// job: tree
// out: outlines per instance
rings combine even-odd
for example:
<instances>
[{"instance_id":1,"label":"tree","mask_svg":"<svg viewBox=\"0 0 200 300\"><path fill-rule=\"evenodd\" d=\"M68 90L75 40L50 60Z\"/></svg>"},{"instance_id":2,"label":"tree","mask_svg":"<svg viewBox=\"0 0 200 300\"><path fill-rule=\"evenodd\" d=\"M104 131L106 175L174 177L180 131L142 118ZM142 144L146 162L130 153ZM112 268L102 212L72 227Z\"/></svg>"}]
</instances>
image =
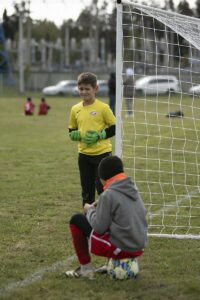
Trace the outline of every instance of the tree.
<instances>
[{"instance_id":1,"label":"tree","mask_svg":"<svg viewBox=\"0 0 200 300\"><path fill-rule=\"evenodd\" d=\"M173 0L165 0L165 2L164 9L167 10L175 11L174 3Z\"/></svg>"},{"instance_id":2,"label":"tree","mask_svg":"<svg viewBox=\"0 0 200 300\"><path fill-rule=\"evenodd\" d=\"M179 61L185 61L186 64L189 56L189 48L187 43L183 37L179 35L177 37L179 46L180 46L179 48L175 48L175 54L179 59ZM194 16L193 10L190 8L189 4L186 0L182 0L178 5L177 8L177 12L184 15L189 16ZM178 54L177 52L178 50Z\"/></svg>"},{"instance_id":3,"label":"tree","mask_svg":"<svg viewBox=\"0 0 200 300\"><path fill-rule=\"evenodd\" d=\"M18 21L18 19L16 15L8 16L7 14L7 10L5 9L3 13L3 27L6 39L9 38L12 40L14 40L15 34L18 30L18 25L17 27Z\"/></svg>"},{"instance_id":4,"label":"tree","mask_svg":"<svg viewBox=\"0 0 200 300\"><path fill-rule=\"evenodd\" d=\"M200 17L200 0L196 0L196 4L195 2L196 6L196 10L195 8L196 15L199 19Z\"/></svg>"},{"instance_id":5,"label":"tree","mask_svg":"<svg viewBox=\"0 0 200 300\"><path fill-rule=\"evenodd\" d=\"M174 4L173 0L169 0L168 5L170 10L173 11L175 10L174 5Z\"/></svg>"},{"instance_id":6,"label":"tree","mask_svg":"<svg viewBox=\"0 0 200 300\"><path fill-rule=\"evenodd\" d=\"M178 5L177 8L177 12L181 14L189 16L193 16L194 15L193 11L190 7L188 2L186 0L182 0Z\"/></svg>"},{"instance_id":7,"label":"tree","mask_svg":"<svg viewBox=\"0 0 200 300\"><path fill-rule=\"evenodd\" d=\"M33 23L32 32L32 37L36 39L38 41L42 39L44 39L47 41L55 42L59 36L60 37L61 37L61 33L59 28L53 22L45 20L43 21L38 20Z\"/></svg>"},{"instance_id":8,"label":"tree","mask_svg":"<svg viewBox=\"0 0 200 300\"><path fill-rule=\"evenodd\" d=\"M116 49L116 10L114 7L112 12L110 13L107 12L108 1L104 1L101 5L97 7L98 2L97 0L93 0L91 5L87 6L80 14L76 22L68 22L70 27L70 38L76 38L78 44L82 40L80 39L89 37L95 39L96 41L95 46L99 47L99 42L103 37L105 40L105 48L107 54L110 53L115 55ZM65 27L63 23L62 30L62 37L64 37L64 29ZM98 42L97 40L98 36Z\"/></svg>"}]
</instances>

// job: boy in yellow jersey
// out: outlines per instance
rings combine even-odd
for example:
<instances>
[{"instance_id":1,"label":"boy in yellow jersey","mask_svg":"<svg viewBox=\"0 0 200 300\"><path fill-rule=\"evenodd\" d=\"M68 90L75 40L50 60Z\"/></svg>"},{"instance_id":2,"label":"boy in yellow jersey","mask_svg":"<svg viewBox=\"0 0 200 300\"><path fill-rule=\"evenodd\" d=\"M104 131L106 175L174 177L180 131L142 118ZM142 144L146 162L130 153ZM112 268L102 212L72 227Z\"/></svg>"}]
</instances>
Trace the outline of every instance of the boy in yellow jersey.
<instances>
[{"instance_id":1,"label":"boy in yellow jersey","mask_svg":"<svg viewBox=\"0 0 200 300\"><path fill-rule=\"evenodd\" d=\"M97 75L87 72L79 74L77 82L79 94L82 101L72 107L71 110L69 122L69 135L72 141L78 142L78 162L82 192L83 207L85 203L92 204L95 200L95 189L99 195L103 192L103 187L98 175L98 167L101 160L105 157L111 155L112 149L112 145L110 141L110 138L115 135L115 117L109 106L95 97L98 90L97 79Z\"/></svg>"}]
</instances>

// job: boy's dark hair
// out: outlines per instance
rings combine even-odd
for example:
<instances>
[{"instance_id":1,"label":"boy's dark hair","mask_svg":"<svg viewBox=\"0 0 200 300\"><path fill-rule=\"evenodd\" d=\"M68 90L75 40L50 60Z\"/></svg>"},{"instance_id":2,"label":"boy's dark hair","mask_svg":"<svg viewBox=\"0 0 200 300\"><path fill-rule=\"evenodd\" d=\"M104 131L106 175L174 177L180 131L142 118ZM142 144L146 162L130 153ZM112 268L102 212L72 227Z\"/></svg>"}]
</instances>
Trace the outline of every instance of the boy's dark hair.
<instances>
[{"instance_id":1,"label":"boy's dark hair","mask_svg":"<svg viewBox=\"0 0 200 300\"><path fill-rule=\"evenodd\" d=\"M104 180L106 180L120 173L122 173L124 172L122 160L117 156L108 156L104 158L103 158L100 163L98 169L98 173L100 178Z\"/></svg>"},{"instance_id":2,"label":"boy's dark hair","mask_svg":"<svg viewBox=\"0 0 200 300\"><path fill-rule=\"evenodd\" d=\"M78 85L83 84L90 84L94 89L97 85L97 76L95 74L88 72L83 72L85 73L81 73L78 77L77 82Z\"/></svg>"}]
</instances>

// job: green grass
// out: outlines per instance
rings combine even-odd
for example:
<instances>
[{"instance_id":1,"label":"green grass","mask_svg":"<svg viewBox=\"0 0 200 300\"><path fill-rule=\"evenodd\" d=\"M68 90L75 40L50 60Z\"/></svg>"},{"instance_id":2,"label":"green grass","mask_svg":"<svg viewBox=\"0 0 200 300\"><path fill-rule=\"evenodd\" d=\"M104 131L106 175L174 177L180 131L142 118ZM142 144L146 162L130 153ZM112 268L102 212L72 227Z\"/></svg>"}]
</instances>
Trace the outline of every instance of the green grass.
<instances>
[{"instance_id":1,"label":"green grass","mask_svg":"<svg viewBox=\"0 0 200 300\"><path fill-rule=\"evenodd\" d=\"M72 214L81 210L81 204L79 175L77 165L77 145L69 140L67 132L68 119L71 106L79 100L75 98L46 98L51 107L48 117L37 116L27 117L23 116L23 106L25 98L10 92L7 97L0 96L0 218L1 222L0 231L0 264L1 268L0 277L0 300L25 300L29 299L68 300L98 300L106 298L110 300L133 299L157 299L195 300L199 298L200 289L199 284L199 258L200 244L198 240L183 240L150 238L145 253L140 260L141 272L136 281L115 282L104 276L99 276L94 281L67 279L63 276L63 271L77 266L77 261L69 259L74 255L67 223ZM101 265L105 260L101 258L94 258L95 265ZM33 100L38 108L39 100L39 95L33 95ZM145 142L141 138L141 145ZM167 112L164 107L163 112Z\"/></svg>"}]
</instances>

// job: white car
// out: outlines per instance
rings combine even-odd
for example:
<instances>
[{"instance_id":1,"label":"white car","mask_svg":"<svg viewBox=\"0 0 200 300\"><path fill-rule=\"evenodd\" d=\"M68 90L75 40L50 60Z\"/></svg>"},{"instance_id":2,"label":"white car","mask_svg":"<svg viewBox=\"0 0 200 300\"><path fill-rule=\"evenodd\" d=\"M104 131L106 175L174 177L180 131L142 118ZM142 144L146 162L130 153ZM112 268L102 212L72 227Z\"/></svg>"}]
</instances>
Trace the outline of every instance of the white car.
<instances>
[{"instance_id":1,"label":"white car","mask_svg":"<svg viewBox=\"0 0 200 300\"><path fill-rule=\"evenodd\" d=\"M50 86L43 88L42 93L45 95L73 95L73 91L74 89L77 85L77 81L75 80L65 80L57 83L56 85Z\"/></svg>"},{"instance_id":2,"label":"white car","mask_svg":"<svg viewBox=\"0 0 200 300\"><path fill-rule=\"evenodd\" d=\"M174 76L166 75L153 75L151 76L146 76L136 80L135 85L135 91L139 93L150 95L160 94L164 94L168 92L178 92L180 91L178 79Z\"/></svg>"},{"instance_id":3,"label":"white car","mask_svg":"<svg viewBox=\"0 0 200 300\"><path fill-rule=\"evenodd\" d=\"M102 96L108 96L108 81L106 80L100 80L97 82L98 86L98 90L97 95Z\"/></svg>"},{"instance_id":4,"label":"white car","mask_svg":"<svg viewBox=\"0 0 200 300\"><path fill-rule=\"evenodd\" d=\"M195 85L197 86L192 86L188 91L189 95L190 94L200 95L200 85Z\"/></svg>"}]
</instances>

